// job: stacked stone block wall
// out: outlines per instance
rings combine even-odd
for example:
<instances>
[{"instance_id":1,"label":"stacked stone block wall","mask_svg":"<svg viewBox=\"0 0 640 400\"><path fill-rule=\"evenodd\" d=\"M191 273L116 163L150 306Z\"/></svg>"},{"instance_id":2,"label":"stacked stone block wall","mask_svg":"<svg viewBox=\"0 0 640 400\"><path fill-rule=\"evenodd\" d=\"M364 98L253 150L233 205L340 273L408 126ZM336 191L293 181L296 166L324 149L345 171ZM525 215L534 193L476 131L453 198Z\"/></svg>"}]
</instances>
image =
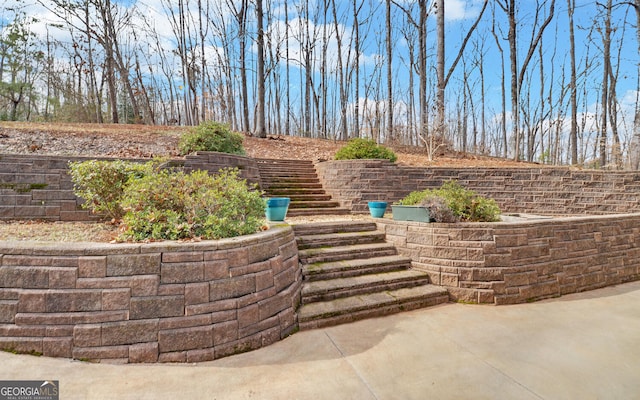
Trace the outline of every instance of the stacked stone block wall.
<instances>
[{"instance_id":1,"label":"stacked stone block wall","mask_svg":"<svg viewBox=\"0 0 640 400\"><path fill-rule=\"evenodd\" d=\"M99 244L95 243L49 244L29 242L0 242L0 349L41 353L46 356L133 363L174 362L194 362L210 360L268 345L289 335L297 326L295 311L300 299L301 278L294 235L290 227L280 227L256 234L232 239L191 243L163 242L148 244Z\"/></svg>"},{"instance_id":2,"label":"stacked stone block wall","mask_svg":"<svg viewBox=\"0 0 640 400\"><path fill-rule=\"evenodd\" d=\"M400 253L412 258L414 267L429 273L432 283L446 287L452 300L479 303L508 304L524 302L594 289L640 279L640 214L557 218L524 222L431 224L380 219L377 226L386 233L387 240L397 246Z\"/></svg>"},{"instance_id":3,"label":"stacked stone block wall","mask_svg":"<svg viewBox=\"0 0 640 400\"><path fill-rule=\"evenodd\" d=\"M82 200L76 197L73 191L73 184L68 173L68 162L73 161L83 161L97 158L54 156L26 155L0 155L0 220L39 219L57 221L90 221L96 219L90 212L81 208ZM214 152L202 152L185 158L184 167L187 172L199 169L214 173L222 168L229 167L239 168L241 177L251 183L260 184L259 174L255 160L246 157ZM130 159L130 161L141 162L149 161L144 159ZM106 161L113 158L101 158Z\"/></svg>"},{"instance_id":4,"label":"stacked stone block wall","mask_svg":"<svg viewBox=\"0 0 640 400\"><path fill-rule=\"evenodd\" d=\"M456 180L463 186L496 200L504 211L524 213L538 213L548 215L593 215L640 212L640 173L587 170L576 170L562 167L516 168L483 168L407 167L384 160L348 160L316 163L316 169L326 191L343 205L358 213L367 213L367 201L382 201L393 202L402 198L412 191L438 187L446 181Z\"/></svg>"}]
</instances>

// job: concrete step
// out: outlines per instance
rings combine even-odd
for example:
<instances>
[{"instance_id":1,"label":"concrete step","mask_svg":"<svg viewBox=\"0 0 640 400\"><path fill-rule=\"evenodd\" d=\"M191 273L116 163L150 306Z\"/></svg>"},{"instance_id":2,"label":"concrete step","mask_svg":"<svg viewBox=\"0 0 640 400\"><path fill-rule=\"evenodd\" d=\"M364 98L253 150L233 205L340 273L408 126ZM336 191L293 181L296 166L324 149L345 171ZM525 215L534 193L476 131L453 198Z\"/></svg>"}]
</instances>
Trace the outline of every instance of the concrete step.
<instances>
[{"instance_id":1,"label":"concrete step","mask_svg":"<svg viewBox=\"0 0 640 400\"><path fill-rule=\"evenodd\" d=\"M259 158L255 159L259 167L265 166L280 165L298 165L313 166L313 161L309 160L282 159L277 159Z\"/></svg>"},{"instance_id":2,"label":"concrete step","mask_svg":"<svg viewBox=\"0 0 640 400\"><path fill-rule=\"evenodd\" d=\"M290 209L294 208L298 208L298 209L302 208L306 209L311 208L340 208L340 203L336 201L327 200L329 201L321 200L306 200L304 201L291 201L289 207Z\"/></svg>"},{"instance_id":3,"label":"concrete step","mask_svg":"<svg viewBox=\"0 0 640 400\"><path fill-rule=\"evenodd\" d=\"M321 248L332 246L341 246L372 243L384 243L385 237L385 233L381 231L366 231L362 232L351 232L335 233L312 235L296 236L297 245L300 250L304 249Z\"/></svg>"},{"instance_id":4,"label":"concrete step","mask_svg":"<svg viewBox=\"0 0 640 400\"><path fill-rule=\"evenodd\" d=\"M266 188L273 186L278 187L297 187L302 184L316 184L320 183L319 179L316 176L312 177L286 177L282 176L276 177L261 177L262 186Z\"/></svg>"},{"instance_id":5,"label":"concrete step","mask_svg":"<svg viewBox=\"0 0 640 400\"><path fill-rule=\"evenodd\" d=\"M298 311L299 326L301 330L311 329L345 323L367 318L375 317L445 303L449 300L446 289L431 285L423 285L414 287L354 296L302 305Z\"/></svg>"},{"instance_id":6,"label":"concrete step","mask_svg":"<svg viewBox=\"0 0 640 400\"><path fill-rule=\"evenodd\" d=\"M348 221L319 222L315 223L295 224L292 226L296 236L301 236L325 234L353 232L370 231L377 231L377 226L375 222L365 221Z\"/></svg>"},{"instance_id":7,"label":"concrete step","mask_svg":"<svg viewBox=\"0 0 640 400\"><path fill-rule=\"evenodd\" d=\"M411 259L400 255L388 255L390 256L373 257L369 257L361 259L343 260L328 262L321 262L303 265L303 274L305 282L310 282L322 280L351 277L369 274L373 274L394 271L411 269Z\"/></svg>"},{"instance_id":8,"label":"concrete step","mask_svg":"<svg viewBox=\"0 0 640 400\"><path fill-rule=\"evenodd\" d=\"M269 189L264 191L273 197L290 197L298 195L313 195L315 194L326 195L325 189L319 188L276 188L270 187Z\"/></svg>"},{"instance_id":9,"label":"concrete step","mask_svg":"<svg viewBox=\"0 0 640 400\"><path fill-rule=\"evenodd\" d=\"M325 215L346 215L350 214L350 210L345 208L299 208L295 209L290 209L287 213L288 216L302 216Z\"/></svg>"},{"instance_id":10,"label":"concrete step","mask_svg":"<svg viewBox=\"0 0 640 400\"><path fill-rule=\"evenodd\" d=\"M325 194L294 194L285 197L289 197L292 203L296 202L317 201L331 201L331 195Z\"/></svg>"},{"instance_id":11,"label":"concrete step","mask_svg":"<svg viewBox=\"0 0 640 400\"><path fill-rule=\"evenodd\" d=\"M396 271L374 274L370 274L351 277L309 282L305 283L302 290L302 304L308 304L314 302L327 301L345 297L389 291L429 284L429 278L426 273L414 270L400 270Z\"/></svg>"},{"instance_id":12,"label":"concrete step","mask_svg":"<svg viewBox=\"0 0 640 400\"><path fill-rule=\"evenodd\" d=\"M268 190L275 189L323 189L322 184L318 181L316 182L301 182L294 185L290 183L276 182L270 182L272 183L267 182L262 184L263 189L270 189Z\"/></svg>"},{"instance_id":13,"label":"concrete step","mask_svg":"<svg viewBox=\"0 0 640 400\"><path fill-rule=\"evenodd\" d=\"M299 259L304 264L310 264L346 260L350 260L362 258L388 256L397 254L396 248L392 245L384 243L375 243L371 244L365 244L342 246L338 246L326 248L319 248L299 250Z\"/></svg>"},{"instance_id":14,"label":"concrete step","mask_svg":"<svg viewBox=\"0 0 640 400\"><path fill-rule=\"evenodd\" d=\"M260 175L263 180L267 179L278 178L316 178L318 173L313 169L309 170L305 169L295 170L285 169L287 170L279 169L272 169L274 170L266 169L260 169Z\"/></svg>"}]
</instances>

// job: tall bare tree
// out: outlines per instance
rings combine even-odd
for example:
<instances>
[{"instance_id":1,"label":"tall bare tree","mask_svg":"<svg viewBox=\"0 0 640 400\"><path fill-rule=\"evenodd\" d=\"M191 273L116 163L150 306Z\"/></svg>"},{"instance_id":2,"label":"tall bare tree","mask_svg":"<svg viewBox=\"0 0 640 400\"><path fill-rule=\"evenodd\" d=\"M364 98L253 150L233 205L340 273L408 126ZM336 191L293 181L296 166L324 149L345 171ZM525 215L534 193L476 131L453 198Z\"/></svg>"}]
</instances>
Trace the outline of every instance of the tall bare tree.
<instances>
[{"instance_id":1,"label":"tall bare tree","mask_svg":"<svg viewBox=\"0 0 640 400\"><path fill-rule=\"evenodd\" d=\"M265 79L264 44L264 34L263 21L264 17L262 0L256 0L257 37L256 44L257 42L257 111L255 135L260 138L266 138L267 136L265 125Z\"/></svg>"}]
</instances>

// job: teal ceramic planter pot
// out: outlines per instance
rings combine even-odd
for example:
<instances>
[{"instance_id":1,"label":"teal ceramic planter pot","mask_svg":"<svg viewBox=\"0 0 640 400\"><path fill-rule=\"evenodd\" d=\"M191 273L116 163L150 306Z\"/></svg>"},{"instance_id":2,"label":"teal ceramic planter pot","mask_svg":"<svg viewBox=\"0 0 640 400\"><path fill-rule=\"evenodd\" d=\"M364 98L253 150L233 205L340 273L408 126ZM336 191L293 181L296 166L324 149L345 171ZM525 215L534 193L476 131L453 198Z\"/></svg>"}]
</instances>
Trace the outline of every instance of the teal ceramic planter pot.
<instances>
[{"instance_id":1,"label":"teal ceramic planter pot","mask_svg":"<svg viewBox=\"0 0 640 400\"><path fill-rule=\"evenodd\" d=\"M430 217L429 210L424 207L416 206L392 205L392 211L393 219L399 221L429 222L430 222Z\"/></svg>"},{"instance_id":2,"label":"teal ceramic planter pot","mask_svg":"<svg viewBox=\"0 0 640 400\"><path fill-rule=\"evenodd\" d=\"M369 212L370 210L370 215L374 218L381 218L383 217L386 210L387 204L387 202L379 201L370 201L372 202L368 202Z\"/></svg>"},{"instance_id":3,"label":"teal ceramic planter pot","mask_svg":"<svg viewBox=\"0 0 640 400\"><path fill-rule=\"evenodd\" d=\"M266 218L269 221L284 221L287 213L288 207L290 203L290 198L283 197L285 198L268 198L265 210Z\"/></svg>"}]
</instances>

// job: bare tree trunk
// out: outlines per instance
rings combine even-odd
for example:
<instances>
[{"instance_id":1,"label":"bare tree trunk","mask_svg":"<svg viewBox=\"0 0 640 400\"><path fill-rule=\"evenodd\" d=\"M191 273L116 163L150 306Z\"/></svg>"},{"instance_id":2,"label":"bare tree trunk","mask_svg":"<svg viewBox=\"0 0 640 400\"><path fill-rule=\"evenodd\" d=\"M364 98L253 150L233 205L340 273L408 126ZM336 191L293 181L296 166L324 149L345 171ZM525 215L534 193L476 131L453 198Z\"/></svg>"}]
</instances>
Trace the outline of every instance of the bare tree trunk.
<instances>
[{"instance_id":1,"label":"bare tree trunk","mask_svg":"<svg viewBox=\"0 0 640 400\"><path fill-rule=\"evenodd\" d=\"M264 59L264 51L263 6L262 0L256 0L257 35L257 113L255 135L260 138L265 138L267 137L265 125L265 82Z\"/></svg>"},{"instance_id":2,"label":"bare tree trunk","mask_svg":"<svg viewBox=\"0 0 640 400\"><path fill-rule=\"evenodd\" d=\"M502 136L501 141L502 157L507 158L508 154L507 122L506 117L506 82L504 51L502 47L497 33L496 33L495 10L493 8L492 15L493 20L492 27L492 34L493 36L500 54L501 64L501 111L500 115L501 125L500 123Z\"/></svg>"},{"instance_id":3,"label":"bare tree trunk","mask_svg":"<svg viewBox=\"0 0 640 400\"><path fill-rule=\"evenodd\" d=\"M611 65L610 53L611 41L611 26L612 0L608 0L605 9L606 14L604 31L602 32L603 52L603 77L602 82L601 105L602 108L601 123L599 134L600 167L605 168L608 162L607 153L608 120L609 100L609 81Z\"/></svg>"},{"instance_id":4,"label":"bare tree trunk","mask_svg":"<svg viewBox=\"0 0 640 400\"><path fill-rule=\"evenodd\" d=\"M574 28L574 24L573 17L575 9L575 0L567 0L567 8L569 27L570 55L571 63L570 101L571 103L571 128L570 132L571 152L571 163L574 165L578 164L577 130L577 87L576 64L576 54Z\"/></svg>"},{"instance_id":5,"label":"bare tree trunk","mask_svg":"<svg viewBox=\"0 0 640 400\"><path fill-rule=\"evenodd\" d=\"M395 140L394 136L393 117L394 112L393 89L392 60L393 53L392 48L392 37L391 14L391 0L386 0L386 38L387 72L387 128L386 137L387 141L391 143Z\"/></svg>"},{"instance_id":6,"label":"bare tree trunk","mask_svg":"<svg viewBox=\"0 0 640 400\"><path fill-rule=\"evenodd\" d=\"M633 129L633 133L630 146L630 157L631 169L636 170L640 170L640 90L636 91L636 101L634 122ZM640 55L640 0L636 0L631 6L635 7L636 17L636 33L638 52ZM640 63L637 63L637 78L636 85L640 88Z\"/></svg>"},{"instance_id":7,"label":"bare tree trunk","mask_svg":"<svg viewBox=\"0 0 640 400\"><path fill-rule=\"evenodd\" d=\"M445 122L445 41L445 0L436 0L437 30L437 57L436 66L437 84L436 107L437 116L436 121L436 131L439 139L442 140L444 138Z\"/></svg>"}]
</instances>

